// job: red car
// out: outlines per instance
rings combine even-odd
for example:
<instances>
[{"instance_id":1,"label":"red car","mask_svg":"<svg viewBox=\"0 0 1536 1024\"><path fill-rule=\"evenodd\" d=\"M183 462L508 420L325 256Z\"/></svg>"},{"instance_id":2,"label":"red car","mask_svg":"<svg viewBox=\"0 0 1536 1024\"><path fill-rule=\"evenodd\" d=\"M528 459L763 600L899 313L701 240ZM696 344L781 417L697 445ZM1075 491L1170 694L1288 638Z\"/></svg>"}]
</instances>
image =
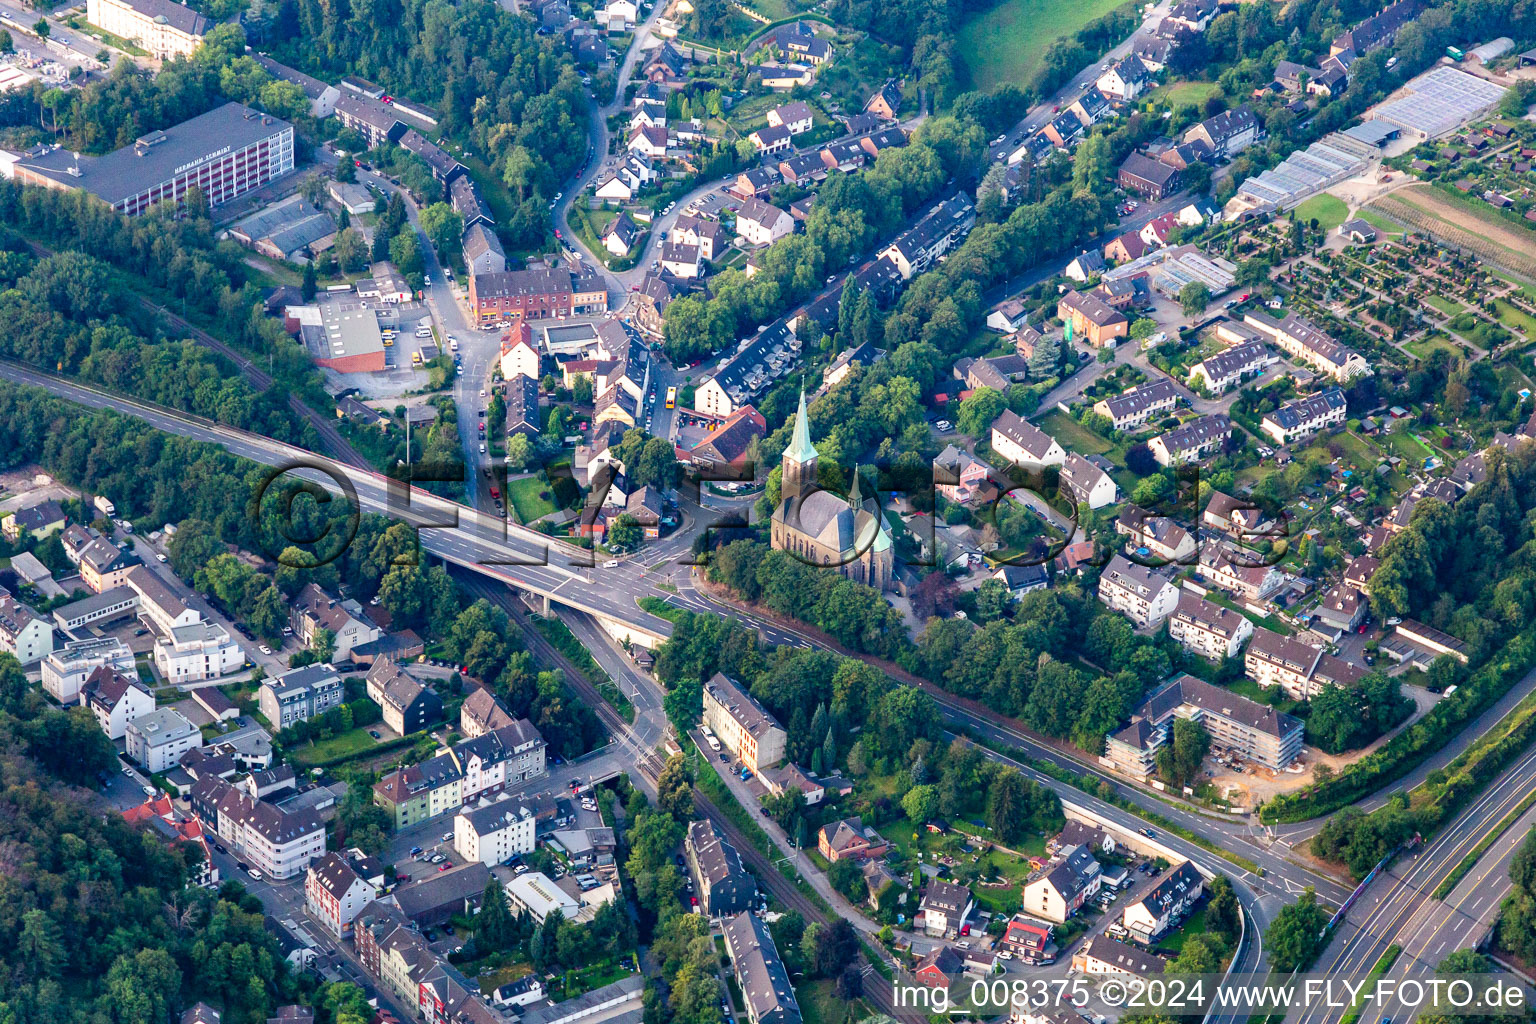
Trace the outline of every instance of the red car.
<instances>
[{"instance_id":1,"label":"red car","mask_svg":"<svg viewBox=\"0 0 1536 1024\"><path fill-rule=\"evenodd\" d=\"M698 906L699 901L696 896L690 896L690 902L692 906Z\"/></svg>"}]
</instances>

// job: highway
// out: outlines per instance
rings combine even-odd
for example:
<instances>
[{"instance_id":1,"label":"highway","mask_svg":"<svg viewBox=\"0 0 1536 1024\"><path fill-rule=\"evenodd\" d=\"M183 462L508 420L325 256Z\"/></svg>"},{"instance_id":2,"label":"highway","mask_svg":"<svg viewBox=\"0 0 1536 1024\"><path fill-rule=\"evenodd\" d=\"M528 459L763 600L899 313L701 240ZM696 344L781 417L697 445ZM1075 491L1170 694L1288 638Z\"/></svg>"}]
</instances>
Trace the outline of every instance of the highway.
<instances>
[{"instance_id":1,"label":"highway","mask_svg":"<svg viewBox=\"0 0 1536 1024\"><path fill-rule=\"evenodd\" d=\"M1390 945L1399 945L1404 951L1386 976L1428 975L1449 952L1477 945L1509 886L1507 872L1513 844L1523 839L1525 830L1517 824L1490 848L1443 902L1433 898L1436 890L1478 843L1536 789L1536 749L1523 755L1421 849L1400 858L1353 907L1310 972L1318 974L1363 980ZM1326 1024L1341 1013L1319 1006L1295 1011L1286 1017L1289 1024ZM1382 1015L1374 1006L1361 1015L1363 1024L1374 1024Z\"/></svg>"}]
</instances>

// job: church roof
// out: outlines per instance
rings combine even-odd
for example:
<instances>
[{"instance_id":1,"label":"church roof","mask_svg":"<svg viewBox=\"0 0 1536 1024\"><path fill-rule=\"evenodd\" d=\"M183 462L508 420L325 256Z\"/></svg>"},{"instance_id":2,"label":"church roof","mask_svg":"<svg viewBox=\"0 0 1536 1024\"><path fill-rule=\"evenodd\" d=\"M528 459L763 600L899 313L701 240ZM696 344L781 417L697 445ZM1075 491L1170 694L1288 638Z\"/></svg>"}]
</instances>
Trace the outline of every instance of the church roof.
<instances>
[{"instance_id":1,"label":"church roof","mask_svg":"<svg viewBox=\"0 0 1536 1024\"><path fill-rule=\"evenodd\" d=\"M784 455L787 460L802 463L817 459L818 454L810 439L807 410L804 392L802 388L800 396L794 431L789 449Z\"/></svg>"}]
</instances>

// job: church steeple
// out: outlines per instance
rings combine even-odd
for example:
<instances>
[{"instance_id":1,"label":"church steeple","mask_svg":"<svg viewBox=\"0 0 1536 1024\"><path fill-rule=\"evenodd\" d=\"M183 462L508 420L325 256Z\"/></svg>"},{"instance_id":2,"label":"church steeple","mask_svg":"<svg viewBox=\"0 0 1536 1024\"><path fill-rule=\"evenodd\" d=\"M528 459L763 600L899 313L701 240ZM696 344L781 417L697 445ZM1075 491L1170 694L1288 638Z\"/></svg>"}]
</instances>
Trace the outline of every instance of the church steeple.
<instances>
[{"instance_id":1,"label":"church steeple","mask_svg":"<svg viewBox=\"0 0 1536 1024\"><path fill-rule=\"evenodd\" d=\"M808 414L803 388L800 394L794 430L789 448L784 453L782 461L781 495L786 498L803 494L815 485L819 455L810 438Z\"/></svg>"}]
</instances>

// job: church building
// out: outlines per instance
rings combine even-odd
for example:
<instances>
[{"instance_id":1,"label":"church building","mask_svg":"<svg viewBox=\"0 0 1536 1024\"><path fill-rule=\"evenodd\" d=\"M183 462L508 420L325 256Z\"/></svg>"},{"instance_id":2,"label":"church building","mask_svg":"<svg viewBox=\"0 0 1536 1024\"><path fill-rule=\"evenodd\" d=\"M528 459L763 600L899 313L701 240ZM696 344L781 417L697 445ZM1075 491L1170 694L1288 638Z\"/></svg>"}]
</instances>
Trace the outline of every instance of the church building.
<instances>
[{"instance_id":1,"label":"church building","mask_svg":"<svg viewBox=\"0 0 1536 1024\"><path fill-rule=\"evenodd\" d=\"M781 497L771 520L771 542L773 549L789 551L808 564L833 568L847 578L883 591L891 586L894 573L894 554L890 534L877 509L874 513L863 507L857 467L849 499L816 487L819 454L811 442L805 398L802 390L791 444L783 455Z\"/></svg>"}]
</instances>

